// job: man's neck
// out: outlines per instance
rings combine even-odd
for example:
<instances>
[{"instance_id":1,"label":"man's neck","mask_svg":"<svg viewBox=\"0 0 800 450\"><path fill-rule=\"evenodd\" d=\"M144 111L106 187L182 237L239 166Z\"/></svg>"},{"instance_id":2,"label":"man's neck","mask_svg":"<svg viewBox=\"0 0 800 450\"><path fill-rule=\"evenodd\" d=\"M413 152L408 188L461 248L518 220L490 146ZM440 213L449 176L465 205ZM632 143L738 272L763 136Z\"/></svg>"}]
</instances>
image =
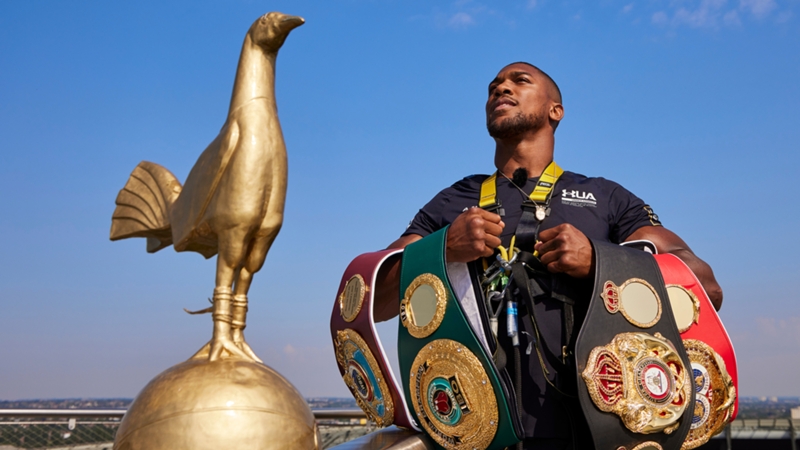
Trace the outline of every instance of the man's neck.
<instances>
[{"instance_id":1,"label":"man's neck","mask_svg":"<svg viewBox=\"0 0 800 450\"><path fill-rule=\"evenodd\" d=\"M538 177L553 159L554 147L554 136L550 133L539 133L534 136L506 139L496 139L495 167L510 178L516 169L523 168L527 170L529 177Z\"/></svg>"}]
</instances>

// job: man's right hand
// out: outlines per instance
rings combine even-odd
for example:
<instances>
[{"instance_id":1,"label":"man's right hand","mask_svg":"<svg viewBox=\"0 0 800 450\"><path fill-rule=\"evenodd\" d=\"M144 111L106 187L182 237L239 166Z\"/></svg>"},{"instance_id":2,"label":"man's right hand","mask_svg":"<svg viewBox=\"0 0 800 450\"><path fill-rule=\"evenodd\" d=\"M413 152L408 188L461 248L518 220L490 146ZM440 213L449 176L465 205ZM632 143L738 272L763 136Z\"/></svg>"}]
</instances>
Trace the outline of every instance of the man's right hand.
<instances>
[{"instance_id":1,"label":"man's right hand","mask_svg":"<svg viewBox=\"0 0 800 450\"><path fill-rule=\"evenodd\" d=\"M503 223L499 215L491 213L477 207L473 207L459 215L453 222L447 232L446 253L446 261L451 262L469 262L479 258L491 256L495 248L500 245L501 241L499 237L504 227ZM399 310L400 258L395 258L386 262L377 275L375 301L373 312L375 321L379 322L387 320L397 316ZM388 248L402 248L423 238L417 234L407 234L392 243Z\"/></svg>"},{"instance_id":2,"label":"man's right hand","mask_svg":"<svg viewBox=\"0 0 800 450\"><path fill-rule=\"evenodd\" d=\"M482 257L490 257L501 243L500 236L505 225L500 216L477 207L472 207L455 218L447 232L446 251L446 261L451 262L470 262Z\"/></svg>"}]
</instances>

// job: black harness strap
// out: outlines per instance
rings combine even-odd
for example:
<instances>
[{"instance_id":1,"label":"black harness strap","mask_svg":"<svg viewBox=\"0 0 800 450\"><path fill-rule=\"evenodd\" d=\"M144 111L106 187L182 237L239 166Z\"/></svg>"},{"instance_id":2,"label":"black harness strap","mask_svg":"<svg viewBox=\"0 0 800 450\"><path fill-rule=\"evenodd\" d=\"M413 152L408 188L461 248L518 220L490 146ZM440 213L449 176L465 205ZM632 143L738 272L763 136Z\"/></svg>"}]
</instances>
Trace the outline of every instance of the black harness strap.
<instances>
[{"instance_id":1,"label":"black harness strap","mask_svg":"<svg viewBox=\"0 0 800 450\"><path fill-rule=\"evenodd\" d=\"M536 205L531 201L526 199L522 205L522 214L515 231L516 241L516 246L524 251L528 251L532 252L535 245L538 239L538 234L541 222L535 218Z\"/></svg>"}]
</instances>

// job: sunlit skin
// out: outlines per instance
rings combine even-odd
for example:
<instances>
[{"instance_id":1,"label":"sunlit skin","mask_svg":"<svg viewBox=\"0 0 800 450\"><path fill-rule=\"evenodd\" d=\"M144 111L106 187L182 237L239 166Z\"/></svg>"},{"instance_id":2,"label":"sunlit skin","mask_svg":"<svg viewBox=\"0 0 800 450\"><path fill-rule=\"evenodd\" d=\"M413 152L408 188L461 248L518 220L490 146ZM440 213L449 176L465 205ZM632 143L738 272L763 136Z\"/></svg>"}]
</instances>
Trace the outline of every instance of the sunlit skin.
<instances>
[{"instance_id":1,"label":"sunlit skin","mask_svg":"<svg viewBox=\"0 0 800 450\"><path fill-rule=\"evenodd\" d=\"M487 126L495 141L494 163L498 170L509 177L519 168L525 168L529 174L541 174L553 158L555 142L554 132L565 113L558 90L548 78L532 66L522 63L505 66L490 83L486 105ZM505 225L500 216L474 206L458 216L450 226L447 234L446 257L449 262L470 262L482 257L490 257L501 243L500 236ZM542 261L551 273L564 273L576 278L586 278L594 275L593 248L588 238L572 224L562 224L539 232L539 241L532 250L537 250ZM628 237L627 241L646 239L653 242L660 253L672 253L684 261L694 272L703 285L716 309L722 305L722 291L709 265L696 256L685 242L674 233L661 226L645 226L638 229ZM399 300L399 257L395 262L381 270L375 308L375 320L387 320L397 315ZM398 238L388 248L403 248L423 237L412 234ZM514 126L522 122L526 122L525 126Z\"/></svg>"}]
</instances>

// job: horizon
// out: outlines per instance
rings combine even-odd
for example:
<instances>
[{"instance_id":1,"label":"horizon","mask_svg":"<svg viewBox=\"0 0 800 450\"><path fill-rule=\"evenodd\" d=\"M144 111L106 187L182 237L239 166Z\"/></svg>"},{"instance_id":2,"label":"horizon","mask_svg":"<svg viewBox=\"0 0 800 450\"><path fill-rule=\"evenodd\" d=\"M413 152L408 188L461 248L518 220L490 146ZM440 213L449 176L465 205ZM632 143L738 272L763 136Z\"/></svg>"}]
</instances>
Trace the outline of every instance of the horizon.
<instances>
[{"instance_id":1,"label":"horizon","mask_svg":"<svg viewBox=\"0 0 800 450\"><path fill-rule=\"evenodd\" d=\"M486 132L483 108L488 83L509 61L530 61L551 75L562 89L566 114L557 132L556 159L566 170L613 179L640 197L713 268L726 296L720 314L736 349L742 396L800 396L795 377L800 365L800 268L794 181L800 176L800 127L800 33L798 0L597 2L522 0L497 5L475 0L436 2L326 1L142 2L122 4L93 1L70 4L55 2L6 2L0 6L0 134L3 138L0 190L0 232L5 238L0 258L2 312L0 319L0 398L132 397L155 375L193 355L211 337L211 317L186 315L181 308L203 309L214 288L214 261L166 250L147 255L144 240L108 241L114 199L138 161L154 161L171 170L182 181L224 121L242 41L252 21L271 10L304 16L307 23L291 32L278 57L276 95L289 158L289 181L284 225L250 291L247 341L258 355L308 397L349 396L337 368L328 331L329 318L342 273L355 255L384 248L401 234L418 209L442 189L469 174L493 171L493 142ZM384 345L394 355L397 320L379 325Z\"/></svg>"},{"instance_id":2,"label":"horizon","mask_svg":"<svg viewBox=\"0 0 800 450\"><path fill-rule=\"evenodd\" d=\"M22 399L10 400L0 399L0 402L15 402L38 401L59 401L78 400L82 401L87 400L134 400L135 397L82 397L77 397L73 398L49 398L27 399ZM800 396L750 396L748 397L740 397L739 400L750 400L757 399L760 401L773 401L769 399L774 398L778 400L795 400L800 401ZM307 400L320 399L355 399L352 395L348 396L323 396L303 397Z\"/></svg>"}]
</instances>

